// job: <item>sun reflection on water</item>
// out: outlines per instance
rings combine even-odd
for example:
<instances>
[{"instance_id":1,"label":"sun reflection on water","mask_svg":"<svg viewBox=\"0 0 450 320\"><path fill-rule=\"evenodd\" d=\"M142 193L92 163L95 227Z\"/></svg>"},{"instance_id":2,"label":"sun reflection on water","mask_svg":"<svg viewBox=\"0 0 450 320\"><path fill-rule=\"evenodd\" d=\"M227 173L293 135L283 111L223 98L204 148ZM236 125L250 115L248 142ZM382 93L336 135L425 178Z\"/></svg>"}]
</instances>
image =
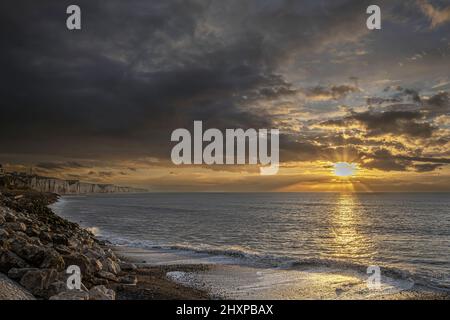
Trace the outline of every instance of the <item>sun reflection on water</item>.
<instances>
[{"instance_id":1,"label":"sun reflection on water","mask_svg":"<svg viewBox=\"0 0 450 320\"><path fill-rule=\"evenodd\" d=\"M334 258L356 260L361 262L373 255L373 249L371 241L364 234L361 229L362 222L361 220L365 218L363 209L357 195L353 193L343 193L338 195L335 208L331 214L330 225L330 236L331 240L330 247L330 253Z\"/></svg>"}]
</instances>

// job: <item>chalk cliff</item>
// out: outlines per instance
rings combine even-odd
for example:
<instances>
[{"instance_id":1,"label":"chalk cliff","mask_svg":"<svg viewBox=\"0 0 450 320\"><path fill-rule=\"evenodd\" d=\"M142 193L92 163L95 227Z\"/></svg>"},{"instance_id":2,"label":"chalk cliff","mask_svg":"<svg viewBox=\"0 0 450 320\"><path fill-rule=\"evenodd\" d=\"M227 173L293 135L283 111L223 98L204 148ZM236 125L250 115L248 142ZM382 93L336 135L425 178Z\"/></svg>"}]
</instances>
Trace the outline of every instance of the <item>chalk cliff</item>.
<instances>
[{"instance_id":1,"label":"chalk cliff","mask_svg":"<svg viewBox=\"0 0 450 320\"><path fill-rule=\"evenodd\" d=\"M105 193L130 193L145 192L148 190L139 189L135 188L118 186L110 184L100 184L81 182L77 180L66 180L55 178L43 177L35 175L31 175L14 173L10 173L0 176L3 183L0 180L0 184L8 185L8 187L23 188L29 188L41 192L47 192L56 193L61 195L78 194Z\"/></svg>"}]
</instances>

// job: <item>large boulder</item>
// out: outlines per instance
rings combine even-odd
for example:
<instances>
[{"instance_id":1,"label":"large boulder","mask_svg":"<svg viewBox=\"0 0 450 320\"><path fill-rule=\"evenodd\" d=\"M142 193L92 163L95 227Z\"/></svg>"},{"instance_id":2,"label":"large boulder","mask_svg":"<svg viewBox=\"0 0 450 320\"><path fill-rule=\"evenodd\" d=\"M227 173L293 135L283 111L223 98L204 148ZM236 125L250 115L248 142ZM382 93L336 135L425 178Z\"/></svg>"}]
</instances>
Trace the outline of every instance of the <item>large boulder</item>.
<instances>
[{"instance_id":1,"label":"large boulder","mask_svg":"<svg viewBox=\"0 0 450 320\"><path fill-rule=\"evenodd\" d=\"M78 290L69 290L71 291L66 291L50 297L49 300L89 300L89 293L84 291Z\"/></svg>"},{"instance_id":2,"label":"large boulder","mask_svg":"<svg viewBox=\"0 0 450 320\"><path fill-rule=\"evenodd\" d=\"M11 268L8 272L8 277L12 279L20 282L20 281L25 274L30 271L39 271L39 269L37 268Z\"/></svg>"},{"instance_id":3,"label":"large boulder","mask_svg":"<svg viewBox=\"0 0 450 320\"><path fill-rule=\"evenodd\" d=\"M25 231L26 234L30 237L39 237L40 233L40 231L36 228L32 226L31 227L27 227Z\"/></svg>"},{"instance_id":4,"label":"large boulder","mask_svg":"<svg viewBox=\"0 0 450 320\"><path fill-rule=\"evenodd\" d=\"M0 228L0 238L1 240L5 240L9 238L10 237L10 233L7 230L3 229Z\"/></svg>"},{"instance_id":5,"label":"large boulder","mask_svg":"<svg viewBox=\"0 0 450 320\"><path fill-rule=\"evenodd\" d=\"M120 265L121 270L126 271L133 271L137 269L137 266L135 264L126 262L119 262L119 267Z\"/></svg>"},{"instance_id":6,"label":"large boulder","mask_svg":"<svg viewBox=\"0 0 450 320\"><path fill-rule=\"evenodd\" d=\"M63 258L66 267L70 266L71 265L75 265L79 267L83 276L90 276L94 274L96 270L96 268L89 258L86 256L80 253L73 253L69 255L64 255Z\"/></svg>"},{"instance_id":7,"label":"large boulder","mask_svg":"<svg viewBox=\"0 0 450 320\"><path fill-rule=\"evenodd\" d=\"M113 251L109 248L105 250L104 251L106 256L114 261L118 261L117 257L116 256Z\"/></svg>"},{"instance_id":8,"label":"large boulder","mask_svg":"<svg viewBox=\"0 0 450 320\"><path fill-rule=\"evenodd\" d=\"M30 265L21 258L14 253L8 250L2 249L0 249L0 272L6 273L12 268L26 268Z\"/></svg>"},{"instance_id":9,"label":"large boulder","mask_svg":"<svg viewBox=\"0 0 450 320\"><path fill-rule=\"evenodd\" d=\"M115 300L115 291L111 289L109 289L102 285L98 286L96 286L91 288L89 291L89 299L92 300Z\"/></svg>"},{"instance_id":10,"label":"large boulder","mask_svg":"<svg viewBox=\"0 0 450 320\"><path fill-rule=\"evenodd\" d=\"M41 269L34 271L29 271L23 275L21 279L20 284L31 292L33 295L41 297L48 298L47 292L49 288L51 283L55 282L57 280L58 274L55 269Z\"/></svg>"},{"instance_id":11,"label":"large boulder","mask_svg":"<svg viewBox=\"0 0 450 320\"><path fill-rule=\"evenodd\" d=\"M34 266L38 266L41 264L45 257L43 248L37 245L29 243L26 239L20 238L15 238L10 243L11 250L20 257L29 263Z\"/></svg>"},{"instance_id":12,"label":"large boulder","mask_svg":"<svg viewBox=\"0 0 450 320\"><path fill-rule=\"evenodd\" d=\"M122 283L120 284L132 285L136 285L138 281L136 276L132 275L127 275L118 278L118 282Z\"/></svg>"},{"instance_id":13,"label":"large boulder","mask_svg":"<svg viewBox=\"0 0 450 320\"><path fill-rule=\"evenodd\" d=\"M7 222L16 222L17 218L16 217L13 213L9 212L5 212L4 217Z\"/></svg>"},{"instance_id":14,"label":"large boulder","mask_svg":"<svg viewBox=\"0 0 450 320\"><path fill-rule=\"evenodd\" d=\"M50 297L60 294L60 293L68 291L67 283L63 281L59 280L56 281L51 283L48 288L47 292L47 296Z\"/></svg>"},{"instance_id":15,"label":"large boulder","mask_svg":"<svg viewBox=\"0 0 450 320\"><path fill-rule=\"evenodd\" d=\"M115 275L119 274L121 271L120 264L115 261L108 257L108 258L102 260L103 270L107 272L109 272Z\"/></svg>"},{"instance_id":16,"label":"large boulder","mask_svg":"<svg viewBox=\"0 0 450 320\"><path fill-rule=\"evenodd\" d=\"M73 250L66 246L62 245L58 245L54 246L54 249L59 253L63 255L68 255L72 254Z\"/></svg>"},{"instance_id":17,"label":"large boulder","mask_svg":"<svg viewBox=\"0 0 450 320\"><path fill-rule=\"evenodd\" d=\"M105 279L110 281L117 282L118 280L118 278L112 273L105 271L100 271L97 273L97 277Z\"/></svg>"},{"instance_id":18,"label":"large boulder","mask_svg":"<svg viewBox=\"0 0 450 320\"><path fill-rule=\"evenodd\" d=\"M52 242L52 238L49 232L45 231L41 231L39 234L39 238L45 243L47 243Z\"/></svg>"},{"instance_id":19,"label":"large boulder","mask_svg":"<svg viewBox=\"0 0 450 320\"><path fill-rule=\"evenodd\" d=\"M52 237L52 240L54 244L64 245L67 246L69 242L67 237L63 235L58 234L54 234Z\"/></svg>"},{"instance_id":20,"label":"large boulder","mask_svg":"<svg viewBox=\"0 0 450 320\"><path fill-rule=\"evenodd\" d=\"M25 232L27 228L25 224L21 222L8 222L3 225L3 226L6 230L7 229L14 231L18 231Z\"/></svg>"},{"instance_id":21,"label":"large boulder","mask_svg":"<svg viewBox=\"0 0 450 320\"><path fill-rule=\"evenodd\" d=\"M52 268L56 269L60 271L64 270L65 266L65 263L63 258L56 250L52 249L48 249L44 251L44 258L40 266L40 268Z\"/></svg>"}]
</instances>

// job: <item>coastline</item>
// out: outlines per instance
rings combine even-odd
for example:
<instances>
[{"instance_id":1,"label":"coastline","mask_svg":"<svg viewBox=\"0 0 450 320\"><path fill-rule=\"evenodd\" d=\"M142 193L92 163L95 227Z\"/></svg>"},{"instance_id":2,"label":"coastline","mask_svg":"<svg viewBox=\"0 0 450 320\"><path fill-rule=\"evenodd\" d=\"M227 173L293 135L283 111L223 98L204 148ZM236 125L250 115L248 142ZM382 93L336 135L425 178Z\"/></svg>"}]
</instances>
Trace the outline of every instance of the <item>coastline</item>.
<instances>
[{"instance_id":1,"label":"coastline","mask_svg":"<svg viewBox=\"0 0 450 320\"><path fill-rule=\"evenodd\" d=\"M99 240L89 231L56 215L47 207L58 199L57 194L45 193L28 190L8 190L2 189L0 195L0 300L42 299L57 300L96 300L137 299L206 299L210 297L203 291L183 286L167 279L165 268L140 267L118 258L108 244ZM71 265L77 265L81 270L81 290L69 290L66 285L70 274L66 274L66 268ZM189 270L198 268L192 265Z\"/></svg>"},{"instance_id":2,"label":"coastline","mask_svg":"<svg viewBox=\"0 0 450 320\"><path fill-rule=\"evenodd\" d=\"M327 300L340 299L412 300L425 299L450 300L449 293L416 286L408 288L406 283L393 282L389 279L384 291L373 293L367 291L365 279L360 273L345 273L341 270L324 267L320 269L304 267L295 269L272 268L243 265L228 257L212 257L204 254L194 255L177 251L152 250L113 245L99 239L90 232L52 212L47 206L58 200L58 195L29 191L20 191L3 190L0 196L0 276L1 299L28 299L77 300L147 300L182 299L186 300L221 299L323 299ZM68 291L65 285L67 278L64 271L68 264L81 264L83 271L83 289L79 292Z\"/></svg>"},{"instance_id":3,"label":"coastline","mask_svg":"<svg viewBox=\"0 0 450 320\"><path fill-rule=\"evenodd\" d=\"M202 255L194 257L182 252L169 252L157 249L153 250L120 246L112 247L117 256L134 264L162 272L173 282L204 292L212 299L227 300L240 300L244 299L257 300L309 300L313 299L328 300L450 300L450 293L436 290L417 285L409 288L407 282L399 283L395 280L386 278L382 279L382 289L378 291L367 290L366 276L353 272L345 272L328 268L316 269L302 268L298 269L284 268L256 267L220 259L216 262L207 259Z\"/></svg>"}]
</instances>

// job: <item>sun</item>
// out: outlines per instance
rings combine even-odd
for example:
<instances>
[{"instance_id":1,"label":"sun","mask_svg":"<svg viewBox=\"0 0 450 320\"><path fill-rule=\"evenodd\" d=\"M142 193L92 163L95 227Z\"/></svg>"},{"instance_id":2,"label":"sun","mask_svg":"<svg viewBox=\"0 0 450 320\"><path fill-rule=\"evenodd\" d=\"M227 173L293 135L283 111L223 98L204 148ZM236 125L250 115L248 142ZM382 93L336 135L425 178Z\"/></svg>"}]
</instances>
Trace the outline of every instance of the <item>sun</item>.
<instances>
[{"instance_id":1,"label":"sun","mask_svg":"<svg viewBox=\"0 0 450 320\"><path fill-rule=\"evenodd\" d=\"M334 164L334 174L339 177L350 177L356 175L357 171L357 165L353 163L341 162L339 162Z\"/></svg>"}]
</instances>

